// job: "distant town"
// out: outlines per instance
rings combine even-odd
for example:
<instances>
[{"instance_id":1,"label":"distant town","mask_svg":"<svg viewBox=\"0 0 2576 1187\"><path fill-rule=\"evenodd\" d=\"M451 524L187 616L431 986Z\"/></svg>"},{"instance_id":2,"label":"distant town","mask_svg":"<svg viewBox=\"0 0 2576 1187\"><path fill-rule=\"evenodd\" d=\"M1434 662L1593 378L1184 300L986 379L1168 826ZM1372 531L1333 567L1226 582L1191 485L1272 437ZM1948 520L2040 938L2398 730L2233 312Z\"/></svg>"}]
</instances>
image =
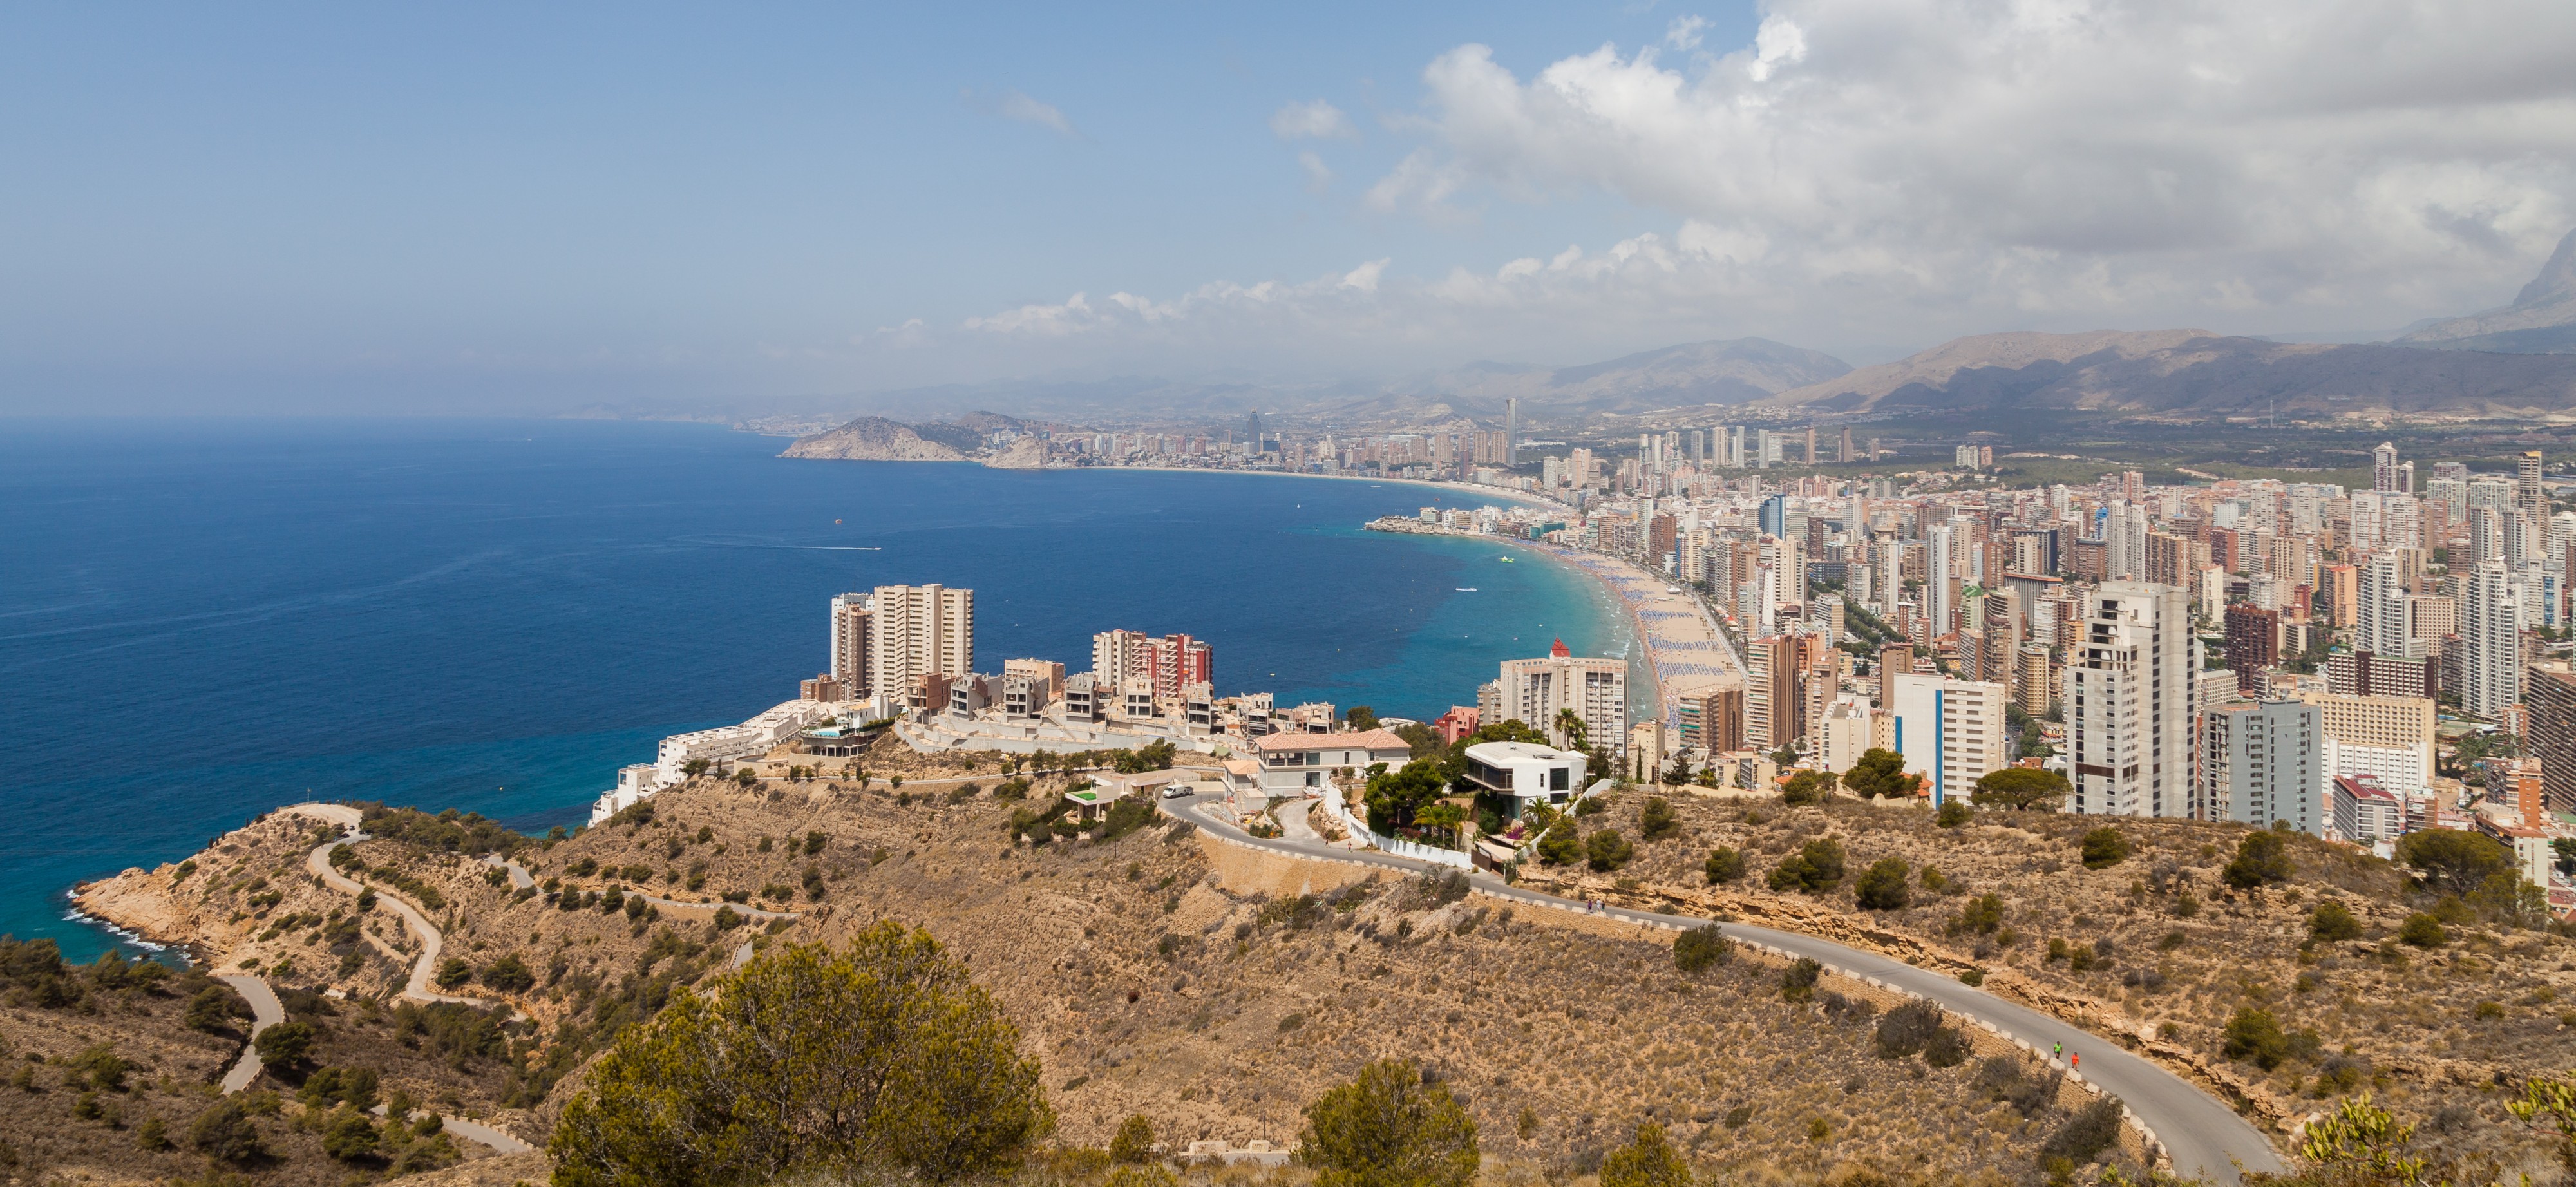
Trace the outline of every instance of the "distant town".
<instances>
[{"instance_id":1,"label":"distant town","mask_svg":"<svg viewBox=\"0 0 2576 1187\"><path fill-rule=\"evenodd\" d=\"M2523 877L2562 916L2576 911L2576 677L2565 654L2575 511L2559 510L2538 452L2521 454L2510 477L2441 462L2424 477L2389 444L2374 452L2371 489L2255 478L2148 487L2136 471L2013 490L1991 480L1992 448L1961 444L1948 467L1861 478L1763 475L1773 465L1877 458L1877 441L1729 425L1641 434L1631 455L1520 442L1515 409L1502 429L1357 440L1282 441L1249 417L1242 440L1101 434L1052 440L1051 453L1121 464L1202 463L1323 473L1357 471L1515 493L1519 503L1432 507L1368 524L1372 530L1490 537L1577 566L1608 585L1633 615L1644 660L1553 653L1502 661L1494 679L1426 722L1322 703L1278 705L1267 692L1215 696L1213 648L1188 634L1103 630L1083 671L1057 659L1019 658L977 671L972 590L888 585L831 600L829 670L804 683L800 697L741 725L667 739L656 762L627 769L599 816L683 778L683 768L795 752L827 764L889 728L917 746L1031 753L1167 745L1220 769L1241 815L1402 766L1431 748L1469 742L1474 819L1437 832L1453 852L1512 861L1523 808L1625 780L1681 784L1708 794L1772 793L1804 771L1844 789L1874 751L1895 756L1902 797L1940 806L2010 768L2046 772L2064 789L2049 802L2072 814L2224 820L2297 830L2388 855L2409 831L2475 829L2511 846ZM1630 721L1632 670L1652 711Z\"/></svg>"}]
</instances>

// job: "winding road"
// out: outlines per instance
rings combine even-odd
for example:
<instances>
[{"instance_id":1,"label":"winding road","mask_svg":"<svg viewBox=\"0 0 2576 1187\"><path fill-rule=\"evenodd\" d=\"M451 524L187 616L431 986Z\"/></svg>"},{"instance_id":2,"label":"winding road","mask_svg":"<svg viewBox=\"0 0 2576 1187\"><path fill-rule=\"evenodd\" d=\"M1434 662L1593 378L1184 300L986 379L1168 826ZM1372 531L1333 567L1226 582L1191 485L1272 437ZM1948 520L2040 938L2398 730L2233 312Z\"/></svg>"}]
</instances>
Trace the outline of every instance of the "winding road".
<instances>
[{"instance_id":1,"label":"winding road","mask_svg":"<svg viewBox=\"0 0 2576 1187\"><path fill-rule=\"evenodd\" d=\"M264 978L249 974L232 974L215 977L235 990L252 1006L254 1017L250 1037L234 1066L228 1070L220 1082L221 1094L228 1095L240 1092L257 1078L263 1066L257 1056L255 1042L261 1032L285 1020L282 1004Z\"/></svg>"},{"instance_id":2,"label":"winding road","mask_svg":"<svg viewBox=\"0 0 2576 1187\"><path fill-rule=\"evenodd\" d=\"M2240 1170L2280 1173L2285 1166L2266 1138L2226 1104L2160 1066L2127 1051L2119 1043L2059 1019L1964 984L1950 976L1804 934L1738 923L1725 923L1725 934L1793 956L1813 959L1846 976L1869 979L1923 998L2040 1051L2056 1043L2080 1059L2081 1079L2118 1098L2164 1148L2177 1174L2221 1184L2240 1183ZM1294 838L1257 839L1201 809L1208 796L1159 801L1166 812L1226 840L1296 856L1369 865L1410 873L1445 871L1451 867ZM1479 870L1471 874L1476 891L1505 900L1664 927L1691 928L1710 923L1708 919L1618 908L1591 911L1571 900L1511 886Z\"/></svg>"}]
</instances>

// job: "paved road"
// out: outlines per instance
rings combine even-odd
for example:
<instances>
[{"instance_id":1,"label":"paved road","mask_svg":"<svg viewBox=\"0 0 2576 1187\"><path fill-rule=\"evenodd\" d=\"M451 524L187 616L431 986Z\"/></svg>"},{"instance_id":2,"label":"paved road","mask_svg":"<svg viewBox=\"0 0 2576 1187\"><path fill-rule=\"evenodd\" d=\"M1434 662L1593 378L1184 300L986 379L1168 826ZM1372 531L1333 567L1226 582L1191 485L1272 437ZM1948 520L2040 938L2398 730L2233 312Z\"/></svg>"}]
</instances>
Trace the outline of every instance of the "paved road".
<instances>
[{"instance_id":1,"label":"paved road","mask_svg":"<svg viewBox=\"0 0 2576 1187\"><path fill-rule=\"evenodd\" d=\"M402 996L423 1002L444 1002L481 1006L494 1004L481 998L437 993L430 987L443 951L443 935L418 908L389 889L378 888L378 900L399 914L423 943L423 950L415 962ZM307 869L331 888L355 895L368 888L343 875L329 864L328 854L337 845L365 840L366 834L354 831L318 846L308 854Z\"/></svg>"},{"instance_id":2,"label":"paved road","mask_svg":"<svg viewBox=\"0 0 2576 1187\"><path fill-rule=\"evenodd\" d=\"M504 1154L526 1153L536 1149L530 1143L497 1128L454 1117L441 1116L443 1132L482 1144ZM388 1116L388 1105L378 1104L370 1112L380 1117ZM408 1120L417 1118L422 1113L415 1111Z\"/></svg>"},{"instance_id":3,"label":"paved road","mask_svg":"<svg viewBox=\"0 0 2576 1187\"><path fill-rule=\"evenodd\" d=\"M257 1078L262 1068L255 1049L255 1040L262 1031L285 1020L282 1004L264 978L249 974L231 974L215 978L235 989L253 1007L254 1019L250 1033L253 1044L246 1045L235 1065L227 1071L220 1084L222 1093L228 1095L241 1091Z\"/></svg>"},{"instance_id":4,"label":"paved road","mask_svg":"<svg viewBox=\"0 0 2576 1187\"><path fill-rule=\"evenodd\" d=\"M2163 1143L2177 1173L2222 1184L2239 1183L2238 1169L2279 1173L2285 1167L2264 1136L2222 1102L2161 1067L2128 1052L2116 1042L2056 1018L1962 984L1952 977L1804 934L1730 922L1722 926L1728 935L1819 961L1847 975L1871 978L1932 1000L1953 1013L1987 1024L2040 1050L2059 1043L2081 1060L2081 1078L2120 1098L2141 1123ZM1160 801L1171 814L1232 841L1303 856L1357 862L1411 873L1448 868L1374 852L1336 849L1319 842L1254 838L1200 809L1200 798ZM1479 891L1502 898L1556 909L1582 909L1570 900L1507 885L1486 873L1471 874ZM1612 908L1594 913L1634 922L1681 927L1703 926L1708 919Z\"/></svg>"}]
</instances>

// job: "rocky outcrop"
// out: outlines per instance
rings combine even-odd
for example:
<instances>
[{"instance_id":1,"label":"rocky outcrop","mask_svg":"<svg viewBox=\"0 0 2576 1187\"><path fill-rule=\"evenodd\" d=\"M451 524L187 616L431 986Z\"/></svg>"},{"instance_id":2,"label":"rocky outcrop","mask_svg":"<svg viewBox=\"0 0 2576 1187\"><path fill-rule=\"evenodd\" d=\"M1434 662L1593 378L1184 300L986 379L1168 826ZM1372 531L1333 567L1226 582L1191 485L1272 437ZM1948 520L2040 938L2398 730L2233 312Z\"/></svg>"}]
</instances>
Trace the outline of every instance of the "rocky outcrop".
<instances>
[{"instance_id":1,"label":"rocky outcrop","mask_svg":"<svg viewBox=\"0 0 2576 1187\"><path fill-rule=\"evenodd\" d=\"M988 468L1039 470L1044 467L1047 455L1046 442L1034 435L1021 435L1004 448L983 459Z\"/></svg>"},{"instance_id":2,"label":"rocky outcrop","mask_svg":"<svg viewBox=\"0 0 2576 1187\"><path fill-rule=\"evenodd\" d=\"M2406 346L2290 344L2190 330L2150 332L2010 333L1962 338L1904 359L1782 393L1766 402L1826 412L2055 409L2127 414L2340 416L2405 414L2531 416L2576 411L2576 357L2425 350Z\"/></svg>"},{"instance_id":3,"label":"rocky outcrop","mask_svg":"<svg viewBox=\"0 0 2576 1187\"><path fill-rule=\"evenodd\" d=\"M880 417L861 417L831 430L798 439L782 453L782 457L894 461L968 461L967 455L951 445L925 438L911 426Z\"/></svg>"},{"instance_id":4,"label":"rocky outcrop","mask_svg":"<svg viewBox=\"0 0 2576 1187\"><path fill-rule=\"evenodd\" d=\"M2536 278L2521 290L2512 304L2424 326L2397 339L2400 344L2449 349L2517 353L2576 353L2576 231L2571 231L2559 244Z\"/></svg>"}]
</instances>

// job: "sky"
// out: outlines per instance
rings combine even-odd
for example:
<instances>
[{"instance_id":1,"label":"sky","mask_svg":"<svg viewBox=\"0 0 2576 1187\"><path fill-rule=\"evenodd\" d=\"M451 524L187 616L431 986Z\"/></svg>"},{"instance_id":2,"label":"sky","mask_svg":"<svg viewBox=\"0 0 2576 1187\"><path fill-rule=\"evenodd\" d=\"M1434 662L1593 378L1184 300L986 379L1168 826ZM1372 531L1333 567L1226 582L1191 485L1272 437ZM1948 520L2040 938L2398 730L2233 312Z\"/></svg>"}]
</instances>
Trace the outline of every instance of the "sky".
<instances>
[{"instance_id":1,"label":"sky","mask_svg":"<svg viewBox=\"0 0 2576 1187\"><path fill-rule=\"evenodd\" d=\"M2233 333L2368 333L2508 302L2576 218L2576 6L2554 0L2430 4L2369 0L1783 0L1754 4L1640 2L1592 5L667 6L21 5L0 10L0 413L556 412L593 405L754 410L936 384L1114 376L1368 381L1486 359L1566 366L1678 342L1755 335L1874 362L1974 332L2195 327Z\"/></svg>"}]
</instances>

